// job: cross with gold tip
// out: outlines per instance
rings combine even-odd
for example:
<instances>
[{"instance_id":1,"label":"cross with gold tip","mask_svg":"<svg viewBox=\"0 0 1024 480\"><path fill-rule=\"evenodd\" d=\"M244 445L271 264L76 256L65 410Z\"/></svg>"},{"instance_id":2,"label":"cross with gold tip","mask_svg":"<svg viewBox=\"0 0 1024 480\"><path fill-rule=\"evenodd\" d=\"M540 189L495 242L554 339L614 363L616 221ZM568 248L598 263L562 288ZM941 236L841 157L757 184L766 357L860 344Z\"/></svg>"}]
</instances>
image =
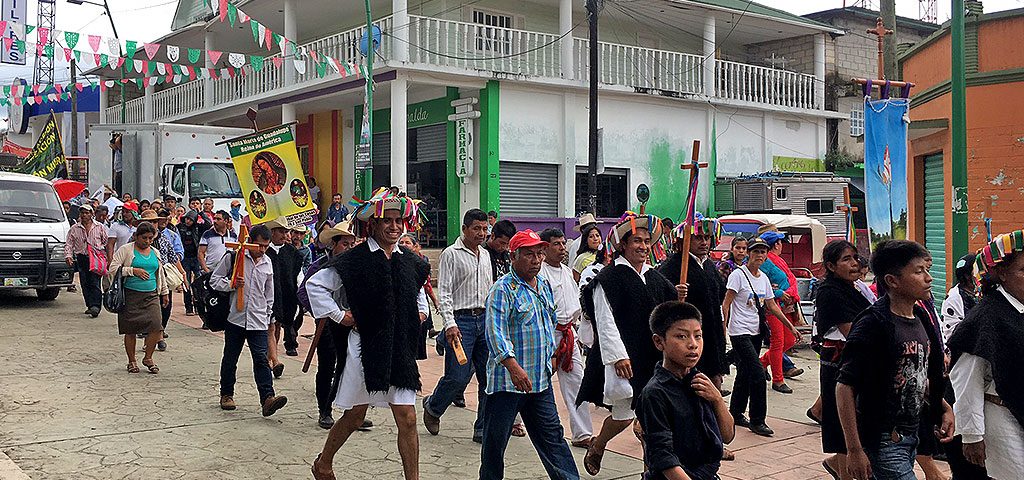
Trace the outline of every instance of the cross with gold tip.
<instances>
[{"instance_id":1,"label":"cross with gold tip","mask_svg":"<svg viewBox=\"0 0 1024 480\"><path fill-rule=\"evenodd\" d=\"M849 192L849 186L843 188L844 202L836 207L836 211L845 212L846 236L847 241L851 241L851 222L850 220L853 213L859 211L859 208L852 205Z\"/></svg>"},{"instance_id":2,"label":"cross with gold tip","mask_svg":"<svg viewBox=\"0 0 1024 480\"><path fill-rule=\"evenodd\" d=\"M239 280L244 280L244 258L241 257L246 250L252 251L262 249L261 245L257 244L247 243L248 237L248 228L244 225L239 228L238 242L226 242L225 246L235 254L235 259L230 286L237 290L236 305L236 310L241 311L244 309L244 285L239 285Z\"/></svg>"}]
</instances>

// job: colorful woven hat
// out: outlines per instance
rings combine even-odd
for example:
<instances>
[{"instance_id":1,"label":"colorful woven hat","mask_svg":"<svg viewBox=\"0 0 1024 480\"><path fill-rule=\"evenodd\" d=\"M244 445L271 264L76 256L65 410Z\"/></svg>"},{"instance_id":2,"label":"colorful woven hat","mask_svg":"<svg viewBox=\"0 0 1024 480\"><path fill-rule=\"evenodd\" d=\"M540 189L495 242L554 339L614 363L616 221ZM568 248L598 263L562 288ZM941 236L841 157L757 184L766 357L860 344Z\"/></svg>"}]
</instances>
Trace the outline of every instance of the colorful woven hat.
<instances>
[{"instance_id":1,"label":"colorful woven hat","mask_svg":"<svg viewBox=\"0 0 1024 480\"><path fill-rule=\"evenodd\" d=\"M710 235L716 243L721 235L721 226L718 219L705 217L701 213L696 213L694 217L694 221L692 226L688 225L685 220L675 227L671 232L672 237L677 240L682 239L687 228L689 228L691 235Z\"/></svg>"},{"instance_id":2,"label":"colorful woven hat","mask_svg":"<svg viewBox=\"0 0 1024 480\"><path fill-rule=\"evenodd\" d=\"M663 233L663 227L660 218L656 216L647 214L641 215L631 211L626 211L609 233L608 238L608 242L613 251L618 251L622 239L628 234L636 233L637 229L644 229L648 230L651 236L651 243L654 244L659 241Z\"/></svg>"},{"instance_id":3,"label":"colorful woven hat","mask_svg":"<svg viewBox=\"0 0 1024 480\"><path fill-rule=\"evenodd\" d=\"M999 264L1007 257L1013 253L1024 251L1024 230L1017 230L1012 232L1003 234L997 236L987 245L981 248L978 252L976 262L976 269L979 276L985 273L992 268Z\"/></svg>"},{"instance_id":4,"label":"colorful woven hat","mask_svg":"<svg viewBox=\"0 0 1024 480\"><path fill-rule=\"evenodd\" d=\"M406 228L411 231L416 231L423 220L418 206L419 201L403 195L396 195L387 188L381 187L372 195L370 199L362 202L357 201L352 216L357 222L355 230L358 236L367 236L367 230L364 224L373 218L382 218L385 211L392 210L399 211L406 224Z\"/></svg>"}]
</instances>

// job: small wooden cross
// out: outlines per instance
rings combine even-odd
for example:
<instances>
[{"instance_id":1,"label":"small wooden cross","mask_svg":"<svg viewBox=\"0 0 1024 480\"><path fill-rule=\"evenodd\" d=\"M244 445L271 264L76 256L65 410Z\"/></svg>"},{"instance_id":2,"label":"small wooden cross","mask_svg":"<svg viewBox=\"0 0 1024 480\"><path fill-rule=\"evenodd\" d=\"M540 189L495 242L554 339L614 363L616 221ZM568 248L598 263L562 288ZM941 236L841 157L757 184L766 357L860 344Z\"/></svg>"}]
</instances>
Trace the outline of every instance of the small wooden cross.
<instances>
[{"instance_id":1,"label":"small wooden cross","mask_svg":"<svg viewBox=\"0 0 1024 480\"><path fill-rule=\"evenodd\" d=\"M245 225L241 226L238 238L238 242L226 242L225 246L235 254L235 260L231 280L231 286L237 290L236 305L236 310L242 311L244 307L244 286L238 284L239 279L244 279L244 260L243 255L246 250L252 251L263 248L257 244L247 243L248 237L248 229Z\"/></svg>"},{"instance_id":2,"label":"small wooden cross","mask_svg":"<svg viewBox=\"0 0 1024 480\"><path fill-rule=\"evenodd\" d=\"M683 230L683 248L681 254L683 258L681 265L679 284L685 284L688 276L689 252L691 233L693 218L691 214L690 207L691 202L695 205L696 198L687 198L687 214L683 224L687 225ZM681 165L681 169L690 171L690 185L687 196L696 196L700 168L708 168L708 163L698 161L700 149L700 140L694 140L691 155L691 162L686 164Z\"/></svg>"},{"instance_id":3,"label":"small wooden cross","mask_svg":"<svg viewBox=\"0 0 1024 480\"><path fill-rule=\"evenodd\" d=\"M884 37L887 35L893 35L894 31L891 29L886 29L883 22L882 18L878 16L875 28L866 30L866 33L875 35L877 36L878 50L878 78L885 79L884 72L884 60L883 56L884 46Z\"/></svg>"},{"instance_id":4,"label":"small wooden cross","mask_svg":"<svg viewBox=\"0 0 1024 480\"><path fill-rule=\"evenodd\" d=\"M849 192L849 186L843 188L844 199L844 203L837 206L835 211L840 211L845 213L845 220L847 232L846 237L848 241L851 237L850 233L851 225L850 218L854 212L859 211L859 208L852 205Z\"/></svg>"}]
</instances>

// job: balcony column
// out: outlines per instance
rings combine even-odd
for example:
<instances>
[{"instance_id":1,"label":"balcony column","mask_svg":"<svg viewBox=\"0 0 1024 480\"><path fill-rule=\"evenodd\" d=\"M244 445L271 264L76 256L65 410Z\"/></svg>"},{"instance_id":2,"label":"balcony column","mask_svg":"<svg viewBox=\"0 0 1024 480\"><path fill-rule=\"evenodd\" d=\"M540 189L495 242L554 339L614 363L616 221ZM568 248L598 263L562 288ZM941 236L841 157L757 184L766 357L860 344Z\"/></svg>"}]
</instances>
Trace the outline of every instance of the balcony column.
<instances>
[{"instance_id":1,"label":"balcony column","mask_svg":"<svg viewBox=\"0 0 1024 480\"><path fill-rule=\"evenodd\" d=\"M703 88L705 96L712 97L716 95L716 60L715 56L716 48L716 21L714 16L709 14L705 19L703 35Z\"/></svg>"},{"instance_id":2,"label":"balcony column","mask_svg":"<svg viewBox=\"0 0 1024 480\"><path fill-rule=\"evenodd\" d=\"M572 34L564 36L560 41L560 59L562 78L569 79L576 79L573 49L574 38ZM572 6L574 1L570 0L560 0L559 5L559 33L560 35L573 29Z\"/></svg>"},{"instance_id":3,"label":"balcony column","mask_svg":"<svg viewBox=\"0 0 1024 480\"><path fill-rule=\"evenodd\" d=\"M155 118L153 96L155 92L155 88L152 84L145 88L143 104L143 117L145 122L153 122Z\"/></svg>"},{"instance_id":4,"label":"balcony column","mask_svg":"<svg viewBox=\"0 0 1024 480\"><path fill-rule=\"evenodd\" d=\"M106 124L106 111L109 107L109 92L103 88L99 88L99 124ZM99 82L105 82L106 78L100 77Z\"/></svg>"},{"instance_id":5,"label":"balcony column","mask_svg":"<svg viewBox=\"0 0 1024 480\"><path fill-rule=\"evenodd\" d=\"M405 191L407 187L407 137L408 119L407 96L408 80L404 73L399 72L394 80L390 82L391 118L391 151L390 162L391 186L398 186L400 190Z\"/></svg>"},{"instance_id":6,"label":"balcony column","mask_svg":"<svg viewBox=\"0 0 1024 480\"><path fill-rule=\"evenodd\" d=\"M296 4L296 0L284 0L284 36L289 39L294 41L298 41ZM295 84L297 72L294 67L295 58L287 48L282 54L286 61L284 65L284 85L289 86ZM294 109L292 111L294 115Z\"/></svg>"},{"instance_id":7,"label":"balcony column","mask_svg":"<svg viewBox=\"0 0 1024 480\"><path fill-rule=\"evenodd\" d=\"M825 70L826 66L825 53L825 33L814 36L814 76L816 80L814 91L814 109L824 109L825 91Z\"/></svg>"},{"instance_id":8,"label":"balcony column","mask_svg":"<svg viewBox=\"0 0 1024 480\"><path fill-rule=\"evenodd\" d=\"M392 23L392 34L395 40L391 42L392 54L392 59L396 62L402 63L409 62L409 46L410 30L414 27L410 23L410 17L408 11L408 0L392 0L392 10L393 14ZM405 134L403 130L402 135L404 139ZM394 169L394 162L391 167Z\"/></svg>"},{"instance_id":9,"label":"balcony column","mask_svg":"<svg viewBox=\"0 0 1024 480\"><path fill-rule=\"evenodd\" d=\"M282 124L293 122L297 120L296 116L296 112L295 105L291 103L285 103L281 105L281 110Z\"/></svg>"},{"instance_id":10,"label":"balcony column","mask_svg":"<svg viewBox=\"0 0 1024 480\"><path fill-rule=\"evenodd\" d=\"M205 109L209 109L213 107L214 103L214 95L213 80L200 74L200 76L203 80L203 91L204 95L203 100L203 105ZM208 30L204 34L204 47L205 51L215 50L214 33ZM211 61L208 55L204 55L205 59L205 68L209 69L215 66Z\"/></svg>"}]
</instances>

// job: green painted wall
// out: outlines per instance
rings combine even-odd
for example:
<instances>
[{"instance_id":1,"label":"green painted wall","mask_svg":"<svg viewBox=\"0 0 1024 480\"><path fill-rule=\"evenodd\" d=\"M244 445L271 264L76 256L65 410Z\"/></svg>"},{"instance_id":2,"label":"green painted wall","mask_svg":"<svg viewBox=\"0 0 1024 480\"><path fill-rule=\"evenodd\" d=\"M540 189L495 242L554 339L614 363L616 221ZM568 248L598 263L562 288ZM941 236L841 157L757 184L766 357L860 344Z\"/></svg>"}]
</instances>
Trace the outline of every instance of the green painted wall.
<instances>
[{"instance_id":1,"label":"green painted wall","mask_svg":"<svg viewBox=\"0 0 1024 480\"><path fill-rule=\"evenodd\" d=\"M651 192L650 199L646 207L646 212L661 217L667 217L677 220L681 217L686 201L686 197L689 185L689 173L679 168L682 164L689 161L690 147L682 148L673 148L668 139L654 139L649 150L649 163L650 179L648 183ZM639 205L635 198L634 192L629 192L631 205L634 211L638 211Z\"/></svg>"},{"instance_id":2,"label":"green painted wall","mask_svg":"<svg viewBox=\"0 0 1024 480\"><path fill-rule=\"evenodd\" d=\"M479 150L480 208L485 211L493 210L500 213L499 162L498 148L499 144L499 82L491 79L484 88L480 90L480 99L479 103L481 115L479 126Z\"/></svg>"}]
</instances>

